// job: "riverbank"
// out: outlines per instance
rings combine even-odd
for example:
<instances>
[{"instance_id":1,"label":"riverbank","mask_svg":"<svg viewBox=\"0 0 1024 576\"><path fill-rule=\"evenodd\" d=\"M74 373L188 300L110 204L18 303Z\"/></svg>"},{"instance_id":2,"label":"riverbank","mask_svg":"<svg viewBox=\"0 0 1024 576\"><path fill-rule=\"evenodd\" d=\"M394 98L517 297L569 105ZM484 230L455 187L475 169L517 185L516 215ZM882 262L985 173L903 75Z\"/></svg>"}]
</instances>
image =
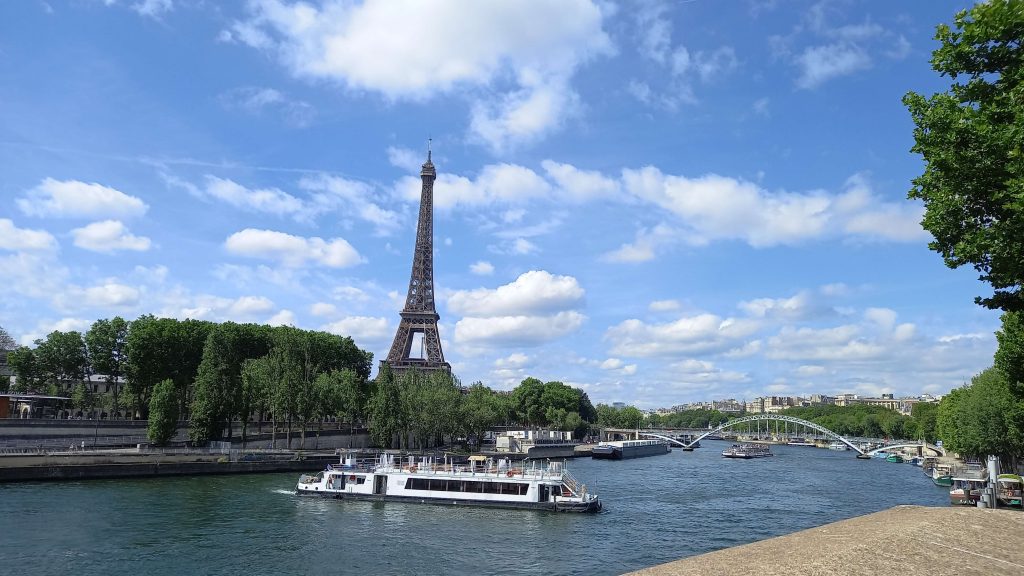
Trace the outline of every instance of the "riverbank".
<instances>
[{"instance_id":1,"label":"riverbank","mask_svg":"<svg viewBox=\"0 0 1024 576\"><path fill-rule=\"evenodd\" d=\"M897 506L890 509L770 539L708 553L632 572L630 576L701 576L709 574L724 576L865 575L891 574L933 576L1018 576L1024 573L1024 515L1018 511L969 508L946 508L915 506Z\"/></svg>"},{"instance_id":2,"label":"riverbank","mask_svg":"<svg viewBox=\"0 0 1024 576\"><path fill-rule=\"evenodd\" d=\"M286 451L237 453L232 455L213 453L153 453L121 451L55 453L43 455L0 455L0 482L52 481L203 475L241 474L294 471L308 472L322 470L328 463L337 462L339 456L325 453L301 454Z\"/></svg>"}]
</instances>

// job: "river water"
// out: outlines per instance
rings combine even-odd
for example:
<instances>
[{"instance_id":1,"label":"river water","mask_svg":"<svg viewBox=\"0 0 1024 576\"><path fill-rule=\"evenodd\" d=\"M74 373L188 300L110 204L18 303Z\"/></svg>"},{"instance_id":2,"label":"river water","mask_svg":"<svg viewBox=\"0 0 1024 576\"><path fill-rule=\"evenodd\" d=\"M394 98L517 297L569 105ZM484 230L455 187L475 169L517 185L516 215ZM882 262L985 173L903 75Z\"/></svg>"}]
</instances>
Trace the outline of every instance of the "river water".
<instances>
[{"instance_id":1,"label":"river water","mask_svg":"<svg viewBox=\"0 0 1024 576\"><path fill-rule=\"evenodd\" d=\"M612 575L705 552L775 536L903 504L948 506L948 491L937 487L916 466L854 459L854 454L806 447L773 446L774 458L732 461L719 456L726 442L705 441L699 450L624 461L570 460L569 470L602 498L604 512L590 515L299 498L292 493L297 473L0 485L0 574L81 576L119 574L151 575L300 574Z\"/></svg>"}]
</instances>

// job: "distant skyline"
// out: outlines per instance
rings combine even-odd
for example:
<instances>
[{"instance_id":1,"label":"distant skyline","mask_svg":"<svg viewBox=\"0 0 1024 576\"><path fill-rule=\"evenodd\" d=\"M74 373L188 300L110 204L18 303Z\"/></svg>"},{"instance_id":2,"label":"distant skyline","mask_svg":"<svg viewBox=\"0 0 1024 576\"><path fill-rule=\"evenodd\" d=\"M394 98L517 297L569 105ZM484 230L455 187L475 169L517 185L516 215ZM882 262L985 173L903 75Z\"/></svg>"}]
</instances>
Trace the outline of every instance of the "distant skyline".
<instances>
[{"instance_id":1,"label":"distant skyline","mask_svg":"<svg viewBox=\"0 0 1024 576\"><path fill-rule=\"evenodd\" d=\"M909 90L930 94L950 84L929 68L935 27L972 3L944 1L690 2L317 0L212 3L195 0L84 0L0 3L0 269L4 278L0 324L25 345L55 329L85 331L95 319L151 313L166 317L295 325L350 336L379 360L385 358L405 300L416 230L421 165L432 137L435 182L435 285L444 355L462 381L508 390L529 376L581 386L594 401L658 408L715 398L855 393L867 396L945 394L991 364L999 315L972 302L989 291L971 269L947 270L919 223L924 209L905 195L924 165L911 153L913 124L900 99Z\"/></svg>"}]
</instances>

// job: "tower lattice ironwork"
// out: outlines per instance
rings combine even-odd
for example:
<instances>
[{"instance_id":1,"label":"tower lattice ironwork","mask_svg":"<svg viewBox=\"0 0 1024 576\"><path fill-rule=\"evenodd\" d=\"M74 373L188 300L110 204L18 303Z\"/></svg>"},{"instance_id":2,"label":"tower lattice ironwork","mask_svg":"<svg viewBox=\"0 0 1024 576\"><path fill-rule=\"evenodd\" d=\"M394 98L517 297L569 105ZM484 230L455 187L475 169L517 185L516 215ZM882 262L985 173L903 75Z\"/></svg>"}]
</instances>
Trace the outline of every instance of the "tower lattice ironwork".
<instances>
[{"instance_id":1,"label":"tower lattice ironwork","mask_svg":"<svg viewBox=\"0 0 1024 576\"><path fill-rule=\"evenodd\" d=\"M416 240L408 292L400 323L388 356L381 364L387 364L395 374L411 369L451 371L451 367L444 359L437 323L440 318L435 309L433 274L433 185L436 178L436 172L428 148L428 157L421 170L422 188ZM417 334L421 336L419 356L412 356Z\"/></svg>"}]
</instances>

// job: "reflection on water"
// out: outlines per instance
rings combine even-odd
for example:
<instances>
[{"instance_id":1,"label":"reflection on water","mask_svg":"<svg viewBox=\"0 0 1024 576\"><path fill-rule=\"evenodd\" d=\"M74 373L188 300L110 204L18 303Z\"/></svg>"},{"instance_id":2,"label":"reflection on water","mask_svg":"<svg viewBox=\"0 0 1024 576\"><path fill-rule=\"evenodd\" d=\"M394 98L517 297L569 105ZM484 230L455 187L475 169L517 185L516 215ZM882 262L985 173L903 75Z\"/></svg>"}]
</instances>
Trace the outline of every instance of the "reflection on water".
<instances>
[{"instance_id":1,"label":"reflection on water","mask_svg":"<svg viewBox=\"0 0 1024 576\"><path fill-rule=\"evenodd\" d=\"M603 499L604 512L592 516L527 511L299 498L291 491L299 474L285 474L0 485L0 529L5 545L0 548L0 573L32 575L183 574L311 574L315 573L464 574L615 574L724 547L741 544L903 504L946 505L949 495L911 465L857 460L849 453L803 447L773 446L774 458L744 461L721 459L721 443L711 441L699 450L626 461L571 460L569 469Z\"/></svg>"}]
</instances>

